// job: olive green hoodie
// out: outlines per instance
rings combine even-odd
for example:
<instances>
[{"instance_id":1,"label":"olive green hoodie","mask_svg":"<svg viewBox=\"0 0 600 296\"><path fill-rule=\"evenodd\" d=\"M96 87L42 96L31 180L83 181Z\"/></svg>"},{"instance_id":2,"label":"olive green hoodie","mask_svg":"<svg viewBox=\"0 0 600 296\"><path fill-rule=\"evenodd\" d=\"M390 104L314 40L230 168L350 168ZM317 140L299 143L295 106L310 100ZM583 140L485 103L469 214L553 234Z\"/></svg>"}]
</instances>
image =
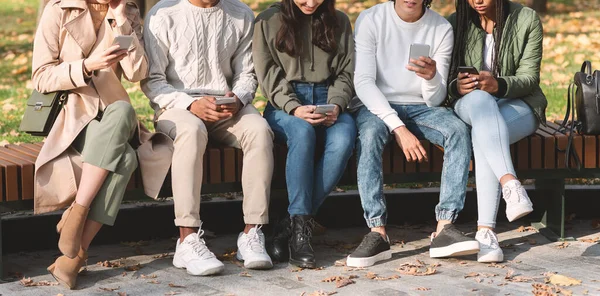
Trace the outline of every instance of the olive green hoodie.
<instances>
[{"instance_id":1,"label":"olive green hoodie","mask_svg":"<svg viewBox=\"0 0 600 296\"><path fill-rule=\"evenodd\" d=\"M295 93L291 82L329 83L327 103L338 104L344 111L354 95L353 81L354 63L354 44L351 25L347 16L342 11L337 11L339 27L336 31L337 50L331 53L326 52L312 44L312 16L304 16L301 22L300 35L301 57L293 57L284 52L278 51L275 44L276 36L281 26L281 18L280 3L276 3L256 17L253 39L253 61L260 86L264 96L268 99L275 108L284 110L288 114L294 109L302 105Z\"/></svg>"}]
</instances>

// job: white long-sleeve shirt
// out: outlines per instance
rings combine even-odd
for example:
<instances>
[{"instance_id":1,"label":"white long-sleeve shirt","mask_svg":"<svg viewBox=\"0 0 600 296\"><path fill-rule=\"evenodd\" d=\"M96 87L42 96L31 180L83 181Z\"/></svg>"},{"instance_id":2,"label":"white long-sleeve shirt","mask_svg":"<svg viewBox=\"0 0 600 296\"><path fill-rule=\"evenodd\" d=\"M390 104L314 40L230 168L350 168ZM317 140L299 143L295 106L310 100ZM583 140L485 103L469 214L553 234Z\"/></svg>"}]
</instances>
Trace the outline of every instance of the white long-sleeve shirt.
<instances>
[{"instance_id":1,"label":"white long-sleeve shirt","mask_svg":"<svg viewBox=\"0 0 600 296\"><path fill-rule=\"evenodd\" d=\"M142 90L150 100L154 110L175 108L186 109L195 99L190 95L222 95L231 90L244 104L252 103L258 83L254 71L251 46L252 42L254 14L250 8L237 0L221 0L216 6L209 8L201 8L193 5L187 0L162 0L151 9L146 19L144 30L145 49L149 60L149 77L142 82Z\"/></svg>"},{"instance_id":2,"label":"white long-sleeve shirt","mask_svg":"<svg viewBox=\"0 0 600 296\"><path fill-rule=\"evenodd\" d=\"M445 98L447 93L447 78L453 45L453 33L451 24L445 19L434 11L427 9L423 16L416 22L408 23L402 20L395 11L393 2L387 2L375 6L362 12L357 19L355 33L356 63L354 81L356 92L361 103L385 122L391 132L404 124L389 104L426 104L430 106L439 106ZM436 61L437 72L433 79L425 80L405 68L409 61L410 45L414 43L430 45L430 57Z\"/></svg>"}]
</instances>

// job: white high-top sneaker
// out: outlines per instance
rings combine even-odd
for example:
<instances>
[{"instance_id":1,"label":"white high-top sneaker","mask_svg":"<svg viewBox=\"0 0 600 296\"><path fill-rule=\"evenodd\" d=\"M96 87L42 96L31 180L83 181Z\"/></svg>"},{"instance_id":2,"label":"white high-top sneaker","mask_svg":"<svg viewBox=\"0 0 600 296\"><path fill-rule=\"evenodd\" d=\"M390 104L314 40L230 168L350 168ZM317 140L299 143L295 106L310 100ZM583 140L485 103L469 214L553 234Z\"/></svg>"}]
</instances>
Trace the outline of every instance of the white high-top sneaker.
<instances>
[{"instance_id":1,"label":"white high-top sneaker","mask_svg":"<svg viewBox=\"0 0 600 296\"><path fill-rule=\"evenodd\" d=\"M506 213L509 223L524 216L532 212L533 210L532 203L529 198L525 189L518 180L510 180L502 187L503 197L506 202Z\"/></svg>"},{"instance_id":2,"label":"white high-top sneaker","mask_svg":"<svg viewBox=\"0 0 600 296\"><path fill-rule=\"evenodd\" d=\"M185 268L189 274L199 276L204 276L218 274L224 270L224 266L208 248L203 238L204 231L200 228L197 234L191 234L186 237L182 243L178 238L175 253L173 260L173 265L178 268Z\"/></svg>"},{"instance_id":3,"label":"white high-top sneaker","mask_svg":"<svg viewBox=\"0 0 600 296\"><path fill-rule=\"evenodd\" d=\"M271 259L267 253L265 246L265 238L260 226L256 226L249 230L248 234L241 232L238 237L237 243L238 249L236 256L237 260L244 261L244 267L250 269L269 269L273 267Z\"/></svg>"},{"instance_id":4,"label":"white high-top sneaker","mask_svg":"<svg viewBox=\"0 0 600 296\"><path fill-rule=\"evenodd\" d=\"M485 228L482 229L477 231L475 238L479 243L480 250L477 256L479 262L489 263L496 262L503 262L503 252L499 245L498 239L496 235L492 230Z\"/></svg>"}]
</instances>

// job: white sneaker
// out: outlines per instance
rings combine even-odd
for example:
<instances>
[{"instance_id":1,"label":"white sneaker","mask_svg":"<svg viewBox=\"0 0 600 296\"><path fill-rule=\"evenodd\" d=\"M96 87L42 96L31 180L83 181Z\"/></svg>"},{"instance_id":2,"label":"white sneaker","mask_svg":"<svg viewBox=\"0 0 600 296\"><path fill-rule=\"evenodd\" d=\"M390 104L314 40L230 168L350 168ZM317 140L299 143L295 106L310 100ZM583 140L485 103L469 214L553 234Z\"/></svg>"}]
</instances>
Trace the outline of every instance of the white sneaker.
<instances>
[{"instance_id":1,"label":"white sneaker","mask_svg":"<svg viewBox=\"0 0 600 296\"><path fill-rule=\"evenodd\" d=\"M525 189L518 180L510 180L502 187L503 197L506 202L506 213L509 223L524 216L532 212L533 210L532 202L530 200Z\"/></svg>"},{"instance_id":2,"label":"white sneaker","mask_svg":"<svg viewBox=\"0 0 600 296\"><path fill-rule=\"evenodd\" d=\"M503 262L503 252L499 245L498 239L496 235L492 230L484 228L485 229L478 230L475 237L479 244L480 251L478 253L477 257L479 262L489 263L496 262Z\"/></svg>"},{"instance_id":3,"label":"white sneaker","mask_svg":"<svg viewBox=\"0 0 600 296\"><path fill-rule=\"evenodd\" d=\"M271 259L267 253L265 246L265 239L264 235L260 229L262 227L258 226L250 229L247 235L243 232L241 232L238 237L237 243L238 249L236 257L239 261L244 261L244 267L250 269L269 269L273 267Z\"/></svg>"},{"instance_id":4,"label":"white sneaker","mask_svg":"<svg viewBox=\"0 0 600 296\"><path fill-rule=\"evenodd\" d=\"M207 247L203 238L204 231L200 228L197 234L189 234L181 244L179 238L177 241L176 249L173 260L173 265L178 268L185 268L189 274L199 276L204 276L218 274L224 270L224 266L222 262L218 260L214 254Z\"/></svg>"}]
</instances>

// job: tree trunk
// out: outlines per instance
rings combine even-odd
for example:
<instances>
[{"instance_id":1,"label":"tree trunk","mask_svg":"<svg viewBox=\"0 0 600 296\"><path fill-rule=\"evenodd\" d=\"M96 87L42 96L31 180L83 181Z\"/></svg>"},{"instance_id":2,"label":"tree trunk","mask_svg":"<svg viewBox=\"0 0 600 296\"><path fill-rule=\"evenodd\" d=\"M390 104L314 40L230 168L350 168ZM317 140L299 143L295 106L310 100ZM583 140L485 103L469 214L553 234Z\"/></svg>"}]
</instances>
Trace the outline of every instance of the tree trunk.
<instances>
[{"instance_id":1,"label":"tree trunk","mask_svg":"<svg viewBox=\"0 0 600 296\"><path fill-rule=\"evenodd\" d=\"M546 13L547 11L547 0L527 0L527 6L535 10L536 12L541 13Z\"/></svg>"}]
</instances>

